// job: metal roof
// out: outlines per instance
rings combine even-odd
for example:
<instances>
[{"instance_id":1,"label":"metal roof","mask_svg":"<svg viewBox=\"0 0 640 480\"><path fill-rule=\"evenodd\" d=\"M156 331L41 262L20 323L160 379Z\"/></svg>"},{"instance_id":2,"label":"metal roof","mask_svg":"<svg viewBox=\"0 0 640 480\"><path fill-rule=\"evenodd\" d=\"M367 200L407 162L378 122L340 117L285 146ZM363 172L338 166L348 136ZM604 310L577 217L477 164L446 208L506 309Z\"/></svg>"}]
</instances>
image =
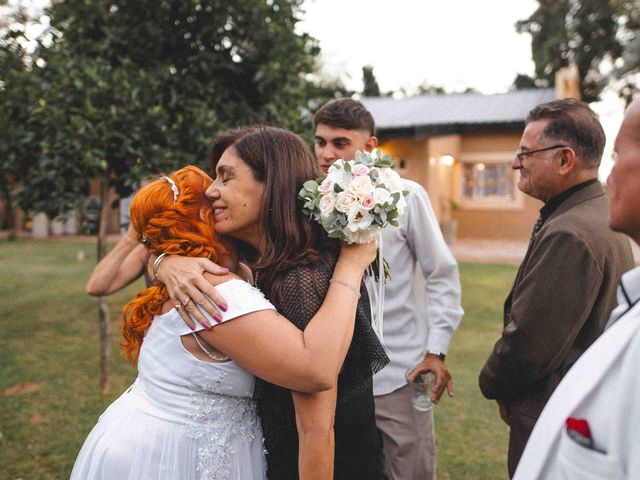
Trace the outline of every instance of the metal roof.
<instances>
[{"instance_id":1,"label":"metal roof","mask_svg":"<svg viewBox=\"0 0 640 480\"><path fill-rule=\"evenodd\" d=\"M475 93L431 95L423 95L398 99L390 97L365 97L361 101L372 114L378 131L420 129L435 127L458 127L487 125L521 125L531 109L539 104L551 101L555 98L555 89L525 89L490 95Z\"/></svg>"}]
</instances>

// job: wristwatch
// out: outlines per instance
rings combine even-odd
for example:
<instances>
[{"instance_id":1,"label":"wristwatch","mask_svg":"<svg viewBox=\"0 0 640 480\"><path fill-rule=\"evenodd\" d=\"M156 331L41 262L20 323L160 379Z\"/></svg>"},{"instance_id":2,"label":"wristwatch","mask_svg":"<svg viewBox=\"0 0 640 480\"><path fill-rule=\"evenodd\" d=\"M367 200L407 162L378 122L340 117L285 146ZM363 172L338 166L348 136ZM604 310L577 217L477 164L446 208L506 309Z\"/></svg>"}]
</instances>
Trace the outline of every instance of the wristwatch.
<instances>
[{"instance_id":1,"label":"wristwatch","mask_svg":"<svg viewBox=\"0 0 640 480\"><path fill-rule=\"evenodd\" d=\"M440 358L440 360L445 361L446 354L442 352L428 350L427 353L428 354L434 355Z\"/></svg>"}]
</instances>

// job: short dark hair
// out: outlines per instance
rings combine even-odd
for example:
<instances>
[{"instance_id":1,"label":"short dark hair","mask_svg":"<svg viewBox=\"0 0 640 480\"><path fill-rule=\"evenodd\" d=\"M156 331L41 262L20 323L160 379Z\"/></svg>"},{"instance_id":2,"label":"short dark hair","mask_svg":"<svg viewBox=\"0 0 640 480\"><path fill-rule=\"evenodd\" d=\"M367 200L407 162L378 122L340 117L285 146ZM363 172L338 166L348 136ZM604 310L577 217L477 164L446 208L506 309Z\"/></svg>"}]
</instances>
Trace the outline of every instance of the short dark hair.
<instances>
[{"instance_id":1,"label":"short dark hair","mask_svg":"<svg viewBox=\"0 0 640 480\"><path fill-rule=\"evenodd\" d=\"M599 167L602 157L606 139L605 133L596 113L584 102L573 99L561 99L538 105L528 114L525 124L527 125L531 122L541 120L550 120L542 134L547 138L566 142L577 154L581 159L583 168L591 169Z\"/></svg>"},{"instance_id":2,"label":"short dark hair","mask_svg":"<svg viewBox=\"0 0 640 480\"><path fill-rule=\"evenodd\" d=\"M349 130L362 130L367 131L371 136L375 135L375 123L372 115L361 102L349 98L332 100L321 107L316 113L314 117L314 128L321 124L327 125L331 127L341 128Z\"/></svg>"}]
</instances>

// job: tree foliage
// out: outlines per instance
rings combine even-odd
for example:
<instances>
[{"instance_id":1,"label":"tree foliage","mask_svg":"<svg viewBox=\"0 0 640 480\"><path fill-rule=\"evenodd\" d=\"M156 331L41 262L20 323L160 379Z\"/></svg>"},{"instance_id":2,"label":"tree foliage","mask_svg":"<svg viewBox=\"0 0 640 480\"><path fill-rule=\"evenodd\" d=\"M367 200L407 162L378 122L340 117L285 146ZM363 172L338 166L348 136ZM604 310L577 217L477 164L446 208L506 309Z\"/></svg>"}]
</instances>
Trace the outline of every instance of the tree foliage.
<instances>
[{"instance_id":1,"label":"tree foliage","mask_svg":"<svg viewBox=\"0 0 640 480\"><path fill-rule=\"evenodd\" d=\"M517 90L528 89L538 88L538 87L534 78L528 75L524 74L518 73L515 78L513 83L513 87Z\"/></svg>"},{"instance_id":2,"label":"tree foliage","mask_svg":"<svg viewBox=\"0 0 640 480\"><path fill-rule=\"evenodd\" d=\"M445 89L441 86L431 84L424 80L417 88L416 95L425 95L429 94L434 95L443 95L447 93Z\"/></svg>"},{"instance_id":3,"label":"tree foliage","mask_svg":"<svg viewBox=\"0 0 640 480\"><path fill-rule=\"evenodd\" d=\"M556 70L573 63L578 67L581 83L581 92L583 99L588 102L597 100L605 86L623 77L632 82L630 75L640 70L640 60L638 54L640 2L636 0L538 0L538 9L527 19L517 22L516 27L519 33L530 33L532 40L532 54L535 65L535 83L551 87L554 83Z\"/></svg>"},{"instance_id":4,"label":"tree foliage","mask_svg":"<svg viewBox=\"0 0 640 480\"><path fill-rule=\"evenodd\" d=\"M85 195L90 179L100 180L101 216L97 246L99 260L105 252L108 189L113 185L120 194L128 193L143 177L187 164L204 164L211 135L229 127L261 122L301 131L305 122L304 109L312 92L307 76L313 72L319 47L311 37L295 32L301 0L62 0L54 2L47 12L50 25L33 52L26 51L24 29L5 25L0 43L0 178L10 180L22 208L46 212L53 216L75 207ZM108 389L109 326L106 299L101 297L99 313L101 345L100 375L103 392Z\"/></svg>"},{"instance_id":5,"label":"tree foliage","mask_svg":"<svg viewBox=\"0 0 640 480\"><path fill-rule=\"evenodd\" d=\"M377 97L381 96L381 92L376 78L373 70L373 66L366 65L362 67L363 89L363 95L367 97Z\"/></svg>"},{"instance_id":6,"label":"tree foliage","mask_svg":"<svg viewBox=\"0 0 640 480\"><path fill-rule=\"evenodd\" d=\"M72 206L86 191L88 179L105 178L123 194L146 175L176 168L187 163L204 163L209 142L214 132L234 126L259 122L275 124L301 132L305 127L303 111L312 91L307 76L314 71L319 50L316 40L295 31L301 0L114 0L66 0L53 3L47 13L51 24L35 50L27 54L11 36L20 36L20 32L6 32L0 45L1 76L0 105L3 114L3 140L10 135L0 148L1 174L11 174L25 185L20 196L21 206L55 214Z\"/></svg>"}]
</instances>

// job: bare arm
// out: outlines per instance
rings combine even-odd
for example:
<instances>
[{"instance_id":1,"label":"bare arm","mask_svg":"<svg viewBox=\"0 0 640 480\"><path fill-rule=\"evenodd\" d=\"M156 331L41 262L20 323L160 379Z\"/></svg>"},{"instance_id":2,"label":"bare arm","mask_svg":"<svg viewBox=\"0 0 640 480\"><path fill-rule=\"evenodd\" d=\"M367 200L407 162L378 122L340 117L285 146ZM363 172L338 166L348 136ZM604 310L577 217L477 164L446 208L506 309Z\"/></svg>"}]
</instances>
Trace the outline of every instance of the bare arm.
<instances>
[{"instance_id":1,"label":"bare arm","mask_svg":"<svg viewBox=\"0 0 640 480\"><path fill-rule=\"evenodd\" d=\"M246 369L269 382L300 392L311 392L325 390L335 387L338 375L352 339L354 327L358 297L352 289L340 283L331 283L323 303L304 330L300 330L283 316L274 311L268 310L250 313L200 333L203 338L218 350L229 356ZM344 246L333 273L333 278L358 288L364 271L376 254L376 243L371 244Z\"/></svg>"},{"instance_id":2,"label":"bare arm","mask_svg":"<svg viewBox=\"0 0 640 480\"><path fill-rule=\"evenodd\" d=\"M147 257L147 252L143 245L139 243L131 227L124 236L119 240L115 246L95 267L86 285L86 292L90 295L99 296L113 293L123 288L135 280L143 273L146 266L145 261Z\"/></svg>"},{"instance_id":3,"label":"bare arm","mask_svg":"<svg viewBox=\"0 0 640 480\"><path fill-rule=\"evenodd\" d=\"M327 391L318 393L304 393L292 392L295 411L299 442L299 450L298 463L300 480L333 480L335 451L334 426L337 392L336 388Z\"/></svg>"},{"instance_id":4,"label":"bare arm","mask_svg":"<svg viewBox=\"0 0 640 480\"><path fill-rule=\"evenodd\" d=\"M177 310L184 322L193 329L195 326L192 319L196 320L202 325L206 326L207 318L193 305L198 305L214 318L226 309L226 302L218 293L214 287L215 283L204 277L205 272L223 276L229 274L229 269L218 265L206 258L190 257L183 257L175 255L165 257L157 270L157 279L166 286L173 305L184 303L191 299L189 309L183 309Z\"/></svg>"}]
</instances>

